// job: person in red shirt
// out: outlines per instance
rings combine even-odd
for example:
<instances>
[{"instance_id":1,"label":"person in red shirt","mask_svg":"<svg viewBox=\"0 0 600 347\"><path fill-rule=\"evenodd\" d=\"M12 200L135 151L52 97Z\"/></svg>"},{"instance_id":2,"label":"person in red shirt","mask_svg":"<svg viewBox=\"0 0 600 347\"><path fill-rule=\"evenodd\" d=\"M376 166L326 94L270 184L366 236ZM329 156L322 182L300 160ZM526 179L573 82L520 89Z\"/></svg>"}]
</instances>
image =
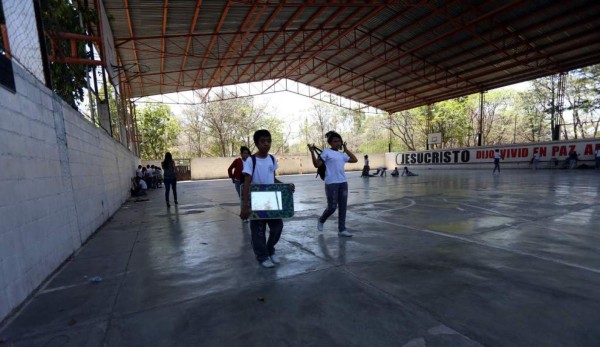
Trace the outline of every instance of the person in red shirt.
<instances>
[{"instance_id":1,"label":"person in red shirt","mask_svg":"<svg viewBox=\"0 0 600 347\"><path fill-rule=\"evenodd\" d=\"M240 147L241 158L236 158L232 163L228 169L228 174L229 178L231 178L239 197L241 197L240 188L242 181L242 173L244 162L251 154L249 148L245 146Z\"/></svg>"}]
</instances>

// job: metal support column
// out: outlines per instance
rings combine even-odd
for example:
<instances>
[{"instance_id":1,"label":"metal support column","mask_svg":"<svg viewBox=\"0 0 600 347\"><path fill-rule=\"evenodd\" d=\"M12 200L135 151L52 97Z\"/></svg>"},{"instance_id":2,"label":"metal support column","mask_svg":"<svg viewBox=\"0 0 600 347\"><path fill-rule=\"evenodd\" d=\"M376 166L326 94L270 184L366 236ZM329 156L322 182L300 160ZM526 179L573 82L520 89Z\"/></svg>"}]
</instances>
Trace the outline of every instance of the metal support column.
<instances>
[{"instance_id":1,"label":"metal support column","mask_svg":"<svg viewBox=\"0 0 600 347\"><path fill-rule=\"evenodd\" d=\"M484 93L482 90L480 93L480 97L479 118L479 123L478 127L479 129L477 142L477 146L482 146L483 144L483 127L484 107Z\"/></svg>"},{"instance_id":2,"label":"metal support column","mask_svg":"<svg viewBox=\"0 0 600 347\"><path fill-rule=\"evenodd\" d=\"M426 124L427 134L429 135L432 131L431 121L432 117L432 106L433 105L429 104L427 106L427 111ZM429 136L427 136L426 143L426 149L428 150L430 149L429 144Z\"/></svg>"},{"instance_id":3,"label":"metal support column","mask_svg":"<svg viewBox=\"0 0 600 347\"><path fill-rule=\"evenodd\" d=\"M556 141L560 140L560 133L563 120L563 115L564 101L566 78L566 73L561 72L558 77L557 93L556 102L556 116L555 133Z\"/></svg>"}]
</instances>

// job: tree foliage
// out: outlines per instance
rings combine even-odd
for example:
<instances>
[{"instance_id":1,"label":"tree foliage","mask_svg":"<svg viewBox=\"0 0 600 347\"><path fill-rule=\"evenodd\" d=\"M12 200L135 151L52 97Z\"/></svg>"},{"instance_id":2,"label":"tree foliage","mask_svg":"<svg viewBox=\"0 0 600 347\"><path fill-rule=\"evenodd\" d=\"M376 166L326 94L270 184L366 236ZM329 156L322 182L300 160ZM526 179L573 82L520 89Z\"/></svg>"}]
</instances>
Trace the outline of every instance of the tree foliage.
<instances>
[{"instance_id":1,"label":"tree foliage","mask_svg":"<svg viewBox=\"0 0 600 347\"><path fill-rule=\"evenodd\" d=\"M165 152L172 151L177 144L177 138L180 132L180 127L177 121L172 115L169 106L161 105L151 104L137 112L137 120L138 136L141 137L140 149L141 157L146 160L159 159L163 157Z\"/></svg>"},{"instance_id":2,"label":"tree foliage","mask_svg":"<svg viewBox=\"0 0 600 347\"><path fill-rule=\"evenodd\" d=\"M192 157L232 156L238 154L240 146L248 146L252 151L254 147L253 134L257 129L265 128L271 132L273 141L272 150L275 154L286 151L287 145L287 139L283 131L283 122L280 118L270 115L267 111L267 105L258 105L252 97L234 98L224 90L219 99L208 103L189 106L183 111L183 129L184 137L181 142L181 151L184 155Z\"/></svg>"},{"instance_id":3,"label":"tree foliage","mask_svg":"<svg viewBox=\"0 0 600 347\"><path fill-rule=\"evenodd\" d=\"M97 12L93 9L81 7L76 9L73 5L71 1L63 0L50 0L41 2L43 27L46 32L61 32L81 34L86 34L86 30L82 27L81 22L85 23L97 21ZM64 100L73 107L77 109L77 103L83 101L84 93L84 88L86 88L86 67L83 65L49 62L53 90ZM55 54L58 56L68 56L71 48L68 41L56 41L55 48ZM90 54L86 52L85 43L80 42L77 47L79 57L85 58L89 58ZM46 38L46 46L47 52L51 53L51 47L50 40Z\"/></svg>"},{"instance_id":4,"label":"tree foliage","mask_svg":"<svg viewBox=\"0 0 600 347\"><path fill-rule=\"evenodd\" d=\"M237 155L240 146L245 145L254 150L252 135L256 129L268 128L273 136L272 152L276 154L307 154L306 144L314 144L323 148L328 146L324 134L331 130L338 132L353 150L362 153L378 153L387 152L391 144L392 151L407 150L422 150L427 148L427 138L429 133L442 133L442 143L434 148L451 148L477 146L480 131L484 145L547 141L551 139L550 119L557 106L558 76L550 76L530 82L529 87L523 90L499 89L484 93L483 110L480 110L480 94L474 94L391 114L368 115L316 101L297 119L270 111L267 105L259 105L250 97L236 99L225 91L220 101L187 107L183 115L179 152L180 156L196 157ZM562 126L562 138L566 139L598 136L600 124L600 69L598 65L570 72L566 80L564 112L557 120Z\"/></svg>"}]
</instances>

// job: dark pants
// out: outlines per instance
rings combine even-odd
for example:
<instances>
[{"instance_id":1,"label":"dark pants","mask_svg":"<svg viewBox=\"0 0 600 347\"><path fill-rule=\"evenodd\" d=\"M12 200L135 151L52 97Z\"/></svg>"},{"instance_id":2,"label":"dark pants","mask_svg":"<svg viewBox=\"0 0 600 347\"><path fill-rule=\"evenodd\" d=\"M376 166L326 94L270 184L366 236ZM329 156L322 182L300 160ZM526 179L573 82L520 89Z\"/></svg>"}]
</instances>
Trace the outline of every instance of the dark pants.
<instances>
[{"instance_id":1,"label":"dark pants","mask_svg":"<svg viewBox=\"0 0 600 347\"><path fill-rule=\"evenodd\" d=\"M241 197L241 188L240 190L241 184L242 184L240 180L234 180L234 183L237 194L238 192L238 197L242 198Z\"/></svg>"},{"instance_id":2,"label":"dark pants","mask_svg":"<svg viewBox=\"0 0 600 347\"><path fill-rule=\"evenodd\" d=\"M346 229L345 225L347 206L348 190L348 186L347 181L343 183L327 184L326 183L325 188L327 199L328 206L319 219L320 222L323 223L332 215L339 206L338 217L338 229L340 232Z\"/></svg>"},{"instance_id":3,"label":"dark pants","mask_svg":"<svg viewBox=\"0 0 600 347\"><path fill-rule=\"evenodd\" d=\"M361 177L367 176L367 178L370 174L369 175L370 167L366 165L363 168L361 175Z\"/></svg>"},{"instance_id":4,"label":"dark pants","mask_svg":"<svg viewBox=\"0 0 600 347\"><path fill-rule=\"evenodd\" d=\"M500 160L498 159L494 159L494 168L493 172L497 171L500 172Z\"/></svg>"},{"instance_id":5,"label":"dark pants","mask_svg":"<svg viewBox=\"0 0 600 347\"><path fill-rule=\"evenodd\" d=\"M600 169L600 157L596 157L596 169Z\"/></svg>"},{"instance_id":6,"label":"dark pants","mask_svg":"<svg viewBox=\"0 0 600 347\"><path fill-rule=\"evenodd\" d=\"M266 260L272 255L275 254L275 246L279 240L283 229L283 220L279 219L272 220L251 220L250 223L252 246L257 260L261 263ZM266 226L269 225L269 237L267 242L266 238Z\"/></svg>"},{"instance_id":7,"label":"dark pants","mask_svg":"<svg viewBox=\"0 0 600 347\"><path fill-rule=\"evenodd\" d=\"M165 198L168 203L169 199L169 194L171 186L172 186L173 191L174 201L177 202L177 196L176 183L176 179L166 179L164 180L165 188Z\"/></svg>"}]
</instances>

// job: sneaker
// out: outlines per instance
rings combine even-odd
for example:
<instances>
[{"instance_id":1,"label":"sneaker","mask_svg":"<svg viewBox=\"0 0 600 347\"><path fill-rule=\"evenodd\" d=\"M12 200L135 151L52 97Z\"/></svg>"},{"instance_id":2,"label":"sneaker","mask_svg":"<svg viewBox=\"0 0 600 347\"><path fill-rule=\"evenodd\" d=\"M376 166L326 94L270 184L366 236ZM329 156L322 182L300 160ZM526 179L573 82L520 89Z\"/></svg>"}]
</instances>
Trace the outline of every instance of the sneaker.
<instances>
[{"instance_id":1,"label":"sneaker","mask_svg":"<svg viewBox=\"0 0 600 347\"><path fill-rule=\"evenodd\" d=\"M261 265L261 266L265 268L273 268L275 266L273 262L269 259L267 259L259 264Z\"/></svg>"},{"instance_id":2,"label":"sneaker","mask_svg":"<svg viewBox=\"0 0 600 347\"><path fill-rule=\"evenodd\" d=\"M320 222L320 220L318 220L317 226L317 230L321 232L322 232L324 227L324 223Z\"/></svg>"},{"instance_id":3,"label":"sneaker","mask_svg":"<svg viewBox=\"0 0 600 347\"><path fill-rule=\"evenodd\" d=\"M353 235L346 230L344 230L340 232L339 231L338 236L345 237L352 237Z\"/></svg>"},{"instance_id":4,"label":"sneaker","mask_svg":"<svg viewBox=\"0 0 600 347\"><path fill-rule=\"evenodd\" d=\"M275 264L279 264L280 262L280 258L275 254L271 255L270 258L271 262Z\"/></svg>"}]
</instances>

